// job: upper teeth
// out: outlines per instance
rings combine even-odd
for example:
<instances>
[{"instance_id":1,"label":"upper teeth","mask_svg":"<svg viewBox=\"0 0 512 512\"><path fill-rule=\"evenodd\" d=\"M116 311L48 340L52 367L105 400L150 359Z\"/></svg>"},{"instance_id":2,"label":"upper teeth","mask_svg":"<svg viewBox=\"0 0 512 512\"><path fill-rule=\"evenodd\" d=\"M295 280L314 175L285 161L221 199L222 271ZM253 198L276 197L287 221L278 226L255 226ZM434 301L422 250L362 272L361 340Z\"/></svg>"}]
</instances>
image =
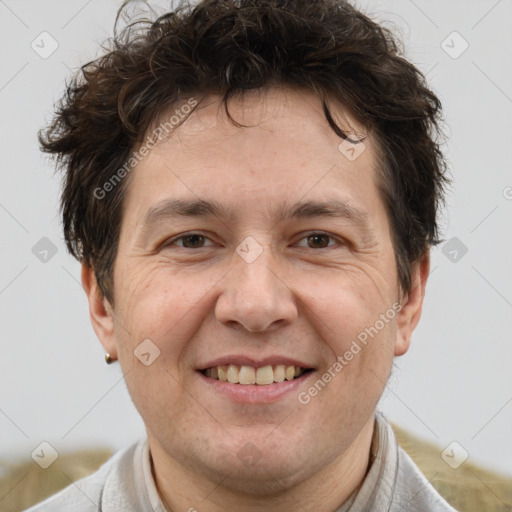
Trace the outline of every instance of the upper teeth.
<instances>
[{"instance_id":1,"label":"upper teeth","mask_svg":"<svg viewBox=\"0 0 512 512\"><path fill-rule=\"evenodd\" d=\"M306 369L290 365L269 365L257 368L241 365L230 364L213 367L206 369L204 373L207 377L233 383L237 383L247 385L252 384L265 385L286 380L292 380L296 377L300 376Z\"/></svg>"}]
</instances>

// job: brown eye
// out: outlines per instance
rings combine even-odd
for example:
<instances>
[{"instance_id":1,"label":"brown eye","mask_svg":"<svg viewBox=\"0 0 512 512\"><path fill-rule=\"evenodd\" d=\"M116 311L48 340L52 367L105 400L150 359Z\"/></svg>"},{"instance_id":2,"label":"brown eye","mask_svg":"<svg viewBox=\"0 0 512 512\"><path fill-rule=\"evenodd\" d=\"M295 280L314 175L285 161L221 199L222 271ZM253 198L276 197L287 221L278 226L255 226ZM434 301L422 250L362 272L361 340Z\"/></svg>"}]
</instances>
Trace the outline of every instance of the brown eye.
<instances>
[{"instance_id":1,"label":"brown eye","mask_svg":"<svg viewBox=\"0 0 512 512\"><path fill-rule=\"evenodd\" d=\"M317 249L320 248L325 248L329 246L329 241L332 237L326 234L320 233L312 234L305 237L308 243L308 247Z\"/></svg>"},{"instance_id":2,"label":"brown eye","mask_svg":"<svg viewBox=\"0 0 512 512\"><path fill-rule=\"evenodd\" d=\"M199 233L190 233L182 235L170 240L163 245L163 247L170 248L177 246L182 248L189 249L197 249L213 245L211 241L205 236ZM210 243L206 244L207 240Z\"/></svg>"},{"instance_id":3,"label":"brown eye","mask_svg":"<svg viewBox=\"0 0 512 512\"><path fill-rule=\"evenodd\" d=\"M182 246L188 248L193 248L202 247L204 243L205 239L205 237L201 235L197 234L190 234L192 235L187 235L183 236L176 240L182 240L183 244Z\"/></svg>"}]
</instances>

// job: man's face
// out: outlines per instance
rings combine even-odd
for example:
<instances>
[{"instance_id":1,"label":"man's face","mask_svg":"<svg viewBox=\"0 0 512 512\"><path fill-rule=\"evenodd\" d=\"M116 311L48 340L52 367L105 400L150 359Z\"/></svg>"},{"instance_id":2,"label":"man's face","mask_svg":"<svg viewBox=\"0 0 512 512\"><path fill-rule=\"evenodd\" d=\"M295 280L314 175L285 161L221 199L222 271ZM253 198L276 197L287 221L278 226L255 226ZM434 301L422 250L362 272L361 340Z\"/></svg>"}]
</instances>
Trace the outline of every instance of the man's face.
<instances>
[{"instance_id":1,"label":"man's face","mask_svg":"<svg viewBox=\"0 0 512 512\"><path fill-rule=\"evenodd\" d=\"M120 361L131 397L145 422L153 455L162 460L168 457L192 472L220 480L223 476L255 485L273 478L296 483L347 454L363 430L373 423L373 413L387 381L395 353L403 353L406 335L395 309L400 297L389 221L377 185L375 141L370 136L357 159L326 124L319 100L313 94L288 90L246 93L245 99L231 99L230 111L235 120L250 127L237 127L227 120L217 98L208 98L170 138L158 144L130 175L114 272L115 319L111 332L101 331L102 342ZM300 377L270 384L243 384L220 380L226 370L230 381L241 371L243 381L282 380L283 365L307 369ZM210 202L223 209L213 214L205 207L175 214L176 203ZM342 126L356 133L364 132L354 119L337 109ZM312 203L330 203L337 215L322 214ZM146 366L134 354L145 339L145 353ZM161 353L153 361L155 345Z\"/></svg>"}]
</instances>

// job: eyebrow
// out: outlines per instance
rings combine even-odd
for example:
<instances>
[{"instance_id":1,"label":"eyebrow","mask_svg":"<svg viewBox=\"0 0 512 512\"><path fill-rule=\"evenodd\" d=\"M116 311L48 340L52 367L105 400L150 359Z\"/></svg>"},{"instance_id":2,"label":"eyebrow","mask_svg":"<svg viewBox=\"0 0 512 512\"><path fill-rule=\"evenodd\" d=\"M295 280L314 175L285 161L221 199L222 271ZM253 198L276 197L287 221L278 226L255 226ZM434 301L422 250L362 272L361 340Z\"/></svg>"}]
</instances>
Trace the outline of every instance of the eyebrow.
<instances>
[{"instance_id":1,"label":"eyebrow","mask_svg":"<svg viewBox=\"0 0 512 512\"><path fill-rule=\"evenodd\" d=\"M143 221L143 228L147 229L155 224L181 217L217 217L227 222L231 222L236 218L235 211L214 200L195 199L191 200L179 199L166 199L151 207L146 214ZM368 214L362 210L344 201L337 199L332 199L325 201L309 201L297 203L292 205L282 204L271 213L270 218L275 224L288 219L297 219L314 218L323 216L349 219L363 228L369 229Z\"/></svg>"}]
</instances>

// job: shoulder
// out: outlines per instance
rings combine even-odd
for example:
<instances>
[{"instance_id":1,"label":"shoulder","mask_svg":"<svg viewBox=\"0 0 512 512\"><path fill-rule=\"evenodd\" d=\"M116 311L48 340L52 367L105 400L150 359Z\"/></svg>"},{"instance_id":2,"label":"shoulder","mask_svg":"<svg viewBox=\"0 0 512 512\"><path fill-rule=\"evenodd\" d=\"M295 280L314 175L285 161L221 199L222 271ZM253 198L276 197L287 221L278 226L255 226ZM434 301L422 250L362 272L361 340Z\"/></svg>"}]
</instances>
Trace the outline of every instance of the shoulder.
<instances>
[{"instance_id":1,"label":"shoulder","mask_svg":"<svg viewBox=\"0 0 512 512\"><path fill-rule=\"evenodd\" d=\"M393 429L399 444L439 494L455 508L470 512L502 512L505 503L512 503L512 478L480 466L470 460L465 460L455 469L448 465L442 456L444 446L420 438L392 423Z\"/></svg>"},{"instance_id":2,"label":"shoulder","mask_svg":"<svg viewBox=\"0 0 512 512\"><path fill-rule=\"evenodd\" d=\"M393 428L382 412L378 411L376 415L377 422L385 432L388 446L386 455L388 462L394 469L393 484L389 483L393 488L390 512L397 512L413 510L417 512L457 512L437 491L430 483L412 459L399 444Z\"/></svg>"},{"instance_id":3,"label":"shoulder","mask_svg":"<svg viewBox=\"0 0 512 512\"><path fill-rule=\"evenodd\" d=\"M430 483L405 451L398 445L398 468L395 494L396 503L400 505L400 510L414 510L418 512L457 512L437 491Z\"/></svg>"},{"instance_id":4,"label":"shoulder","mask_svg":"<svg viewBox=\"0 0 512 512\"><path fill-rule=\"evenodd\" d=\"M105 510L105 489L108 485L109 481L123 478L133 465L134 456L136 451L141 449L146 440L144 439L136 442L124 449L117 452L100 467L95 473L74 482L58 493L48 498L42 502L24 511L27 512L54 512L62 510L71 510L79 512L96 512L99 510Z\"/></svg>"}]
</instances>

